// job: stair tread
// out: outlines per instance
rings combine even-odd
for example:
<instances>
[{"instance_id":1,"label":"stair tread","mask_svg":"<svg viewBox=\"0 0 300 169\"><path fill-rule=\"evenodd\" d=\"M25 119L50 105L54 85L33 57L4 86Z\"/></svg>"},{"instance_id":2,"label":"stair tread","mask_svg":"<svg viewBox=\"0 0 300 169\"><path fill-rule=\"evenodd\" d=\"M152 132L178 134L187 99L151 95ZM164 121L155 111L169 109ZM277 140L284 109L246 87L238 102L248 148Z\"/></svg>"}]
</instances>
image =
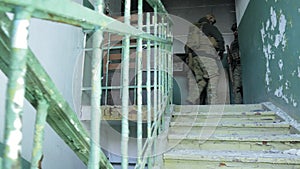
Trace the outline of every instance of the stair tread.
<instances>
[{"instance_id":1,"label":"stair tread","mask_svg":"<svg viewBox=\"0 0 300 169\"><path fill-rule=\"evenodd\" d=\"M211 127L217 126L220 127L245 127L260 128L264 127L266 128L283 127L290 127L290 124L286 122L266 123L268 122L251 122L237 123L229 122L213 123L209 123L193 122L195 123L187 122L170 122L170 124L171 128L176 126L191 127L206 127L204 126Z\"/></svg>"},{"instance_id":2,"label":"stair tread","mask_svg":"<svg viewBox=\"0 0 300 169\"><path fill-rule=\"evenodd\" d=\"M230 135L210 135L212 136L207 135L201 136L193 134L169 134L168 137L168 139L178 139L182 140L182 139L201 140L207 140L214 141L212 140L218 141L222 140L227 141L286 141L291 142L300 141L300 134L282 134L274 135L276 134L266 135L267 134L261 135L238 135L234 134Z\"/></svg>"},{"instance_id":3,"label":"stair tread","mask_svg":"<svg viewBox=\"0 0 300 169\"><path fill-rule=\"evenodd\" d=\"M223 162L227 161L240 162L253 162L260 163L258 162L267 163L279 163L300 164L300 150L296 150L294 154L290 153L291 152L290 150L284 151L273 150L263 151L216 151L198 150L174 149L164 154L164 159L185 160L217 161L221 161Z\"/></svg>"},{"instance_id":4,"label":"stair tread","mask_svg":"<svg viewBox=\"0 0 300 169\"><path fill-rule=\"evenodd\" d=\"M226 104L224 105L176 105L174 108L175 111L181 110L182 111L188 112L189 111L216 111L214 110L223 111L263 111L265 110L262 104L236 104L234 105L230 104Z\"/></svg>"},{"instance_id":5,"label":"stair tread","mask_svg":"<svg viewBox=\"0 0 300 169\"><path fill-rule=\"evenodd\" d=\"M172 114L172 118L169 124L168 141L168 146L171 150L164 153L163 157L165 166L169 168L182 168L189 167L197 169L200 165L204 165L209 168L213 168L225 166L238 168L249 165L247 168L272 168L275 164L277 168L284 167L289 167L300 166L300 135L299 131L288 118L283 118L277 111L261 105L262 104L255 104L251 105L239 105L195 106L178 106Z\"/></svg>"},{"instance_id":6,"label":"stair tread","mask_svg":"<svg viewBox=\"0 0 300 169\"><path fill-rule=\"evenodd\" d=\"M212 112L196 111L198 112L195 111L191 112L175 112L171 115L176 116L265 116L276 115L276 113L272 111L254 111L234 112Z\"/></svg>"}]
</instances>

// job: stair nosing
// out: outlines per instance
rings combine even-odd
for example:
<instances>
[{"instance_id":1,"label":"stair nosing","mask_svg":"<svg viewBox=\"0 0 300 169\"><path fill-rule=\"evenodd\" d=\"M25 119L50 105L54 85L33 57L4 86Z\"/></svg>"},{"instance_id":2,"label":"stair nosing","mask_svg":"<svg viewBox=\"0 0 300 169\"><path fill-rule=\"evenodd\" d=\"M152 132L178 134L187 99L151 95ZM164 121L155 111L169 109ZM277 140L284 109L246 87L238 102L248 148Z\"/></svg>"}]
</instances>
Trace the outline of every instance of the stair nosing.
<instances>
[{"instance_id":1,"label":"stair nosing","mask_svg":"<svg viewBox=\"0 0 300 169\"><path fill-rule=\"evenodd\" d=\"M288 154L281 151L274 152L270 151L227 151L229 150L222 151L218 151L196 150L180 150L176 149L178 150L172 150L164 154L164 157L163 155L164 160L186 160L209 161L232 162L236 162L251 163L249 162L263 163L286 164L286 163L293 164L300 164L300 156L299 156L295 154ZM278 159L282 159L283 160L278 160Z\"/></svg>"},{"instance_id":2,"label":"stair nosing","mask_svg":"<svg viewBox=\"0 0 300 169\"><path fill-rule=\"evenodd\" d=\"M267 135L261 135L263 134L257 135L235 135L231 134L223 135L217 135L205 136L207 135L200 137L199 135L191 134L184 134L186 135L178 134L169 134L168 137L169 140L184 140L182 139L189 140L195 140L204 141L202 140L209 141L241 141L245 142L248 141L252 142L257 141L268 141L273 142L288 141L292 142L299 141L300 143L300 134L281 134L273 135L275 134Z\"/></svg>"},{"instance_id":3,"label":"stair nosing","mask_svg":"<svg viewBox=\"0 0 300 169\"><path fill-rule=\"evenodd\" d=\"M273 127L280 128L286 128L290 127L290 124L286 122L270 123L259 122L237 123L201 123L195 122L197 123L185 122L176 122L172 121L174 122L170 122L170 127L233 127L258 128L275 128Z\"/></svg>"},{"instance_id":4,"label":"stair nosing","mask_svg":"<svg viewBox=\"0 0 300 169\"><path fill-rule=\"evenodd\" d=\"M276 112L272 111L254 112L247 111L239 112L226 112L228 111L222 112L216 112L198 111L193 111L189 112L174 112L173 111L172 116L246 116L244 117L251 116L276 116Z\"/></svg>"}]
</instances>

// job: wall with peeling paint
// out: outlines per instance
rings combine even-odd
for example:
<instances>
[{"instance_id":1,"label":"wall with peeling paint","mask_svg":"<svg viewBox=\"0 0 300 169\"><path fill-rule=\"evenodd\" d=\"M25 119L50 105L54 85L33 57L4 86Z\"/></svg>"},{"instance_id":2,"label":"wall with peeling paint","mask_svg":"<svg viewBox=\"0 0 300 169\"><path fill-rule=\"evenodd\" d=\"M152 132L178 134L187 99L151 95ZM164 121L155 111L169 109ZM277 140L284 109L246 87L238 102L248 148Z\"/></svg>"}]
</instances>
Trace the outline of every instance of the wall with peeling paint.
<instances>
[{"instance_id":1,"label":"wall with peeling paint","mask_svg":"<svg viewBox=\"0 0 300 169\"><path fill-rule=\"evenodd\" d=\"M299 50L300 24L299 20L300 16L300 0L290 0L286 1L282 0L251 0L246 10L239 26L239 31L240 45L242 57L244 96L245 103L254 103L264 101L271 101L295 117L300 118L300 91L298 87L300 84L300 48Z\"/></svg>"}]
</instances>

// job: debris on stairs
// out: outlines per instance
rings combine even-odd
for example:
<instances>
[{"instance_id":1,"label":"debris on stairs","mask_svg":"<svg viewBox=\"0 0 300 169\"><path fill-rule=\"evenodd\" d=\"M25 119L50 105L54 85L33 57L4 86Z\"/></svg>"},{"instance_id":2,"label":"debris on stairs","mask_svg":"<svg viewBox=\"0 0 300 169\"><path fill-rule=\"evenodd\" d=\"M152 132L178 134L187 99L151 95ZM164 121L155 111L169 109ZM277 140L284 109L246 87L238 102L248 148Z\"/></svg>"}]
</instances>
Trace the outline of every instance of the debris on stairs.
<instances>
[{"instance_id":1,"label":"debris on stairs","mask_svg":"<svg viewBox=\"0 0 300 169\"><path fill-rule=\"evenodd\" d=\"M218 168L249 169L255 168L266 169L300 169L300 128L298 122L268 101L268 103L245 105L187 105L175 106L171 117L167 136L168 140L168 147L166 151L163 155L163 168L168 169L214 169Z\"/></svg>"}]
</instances>

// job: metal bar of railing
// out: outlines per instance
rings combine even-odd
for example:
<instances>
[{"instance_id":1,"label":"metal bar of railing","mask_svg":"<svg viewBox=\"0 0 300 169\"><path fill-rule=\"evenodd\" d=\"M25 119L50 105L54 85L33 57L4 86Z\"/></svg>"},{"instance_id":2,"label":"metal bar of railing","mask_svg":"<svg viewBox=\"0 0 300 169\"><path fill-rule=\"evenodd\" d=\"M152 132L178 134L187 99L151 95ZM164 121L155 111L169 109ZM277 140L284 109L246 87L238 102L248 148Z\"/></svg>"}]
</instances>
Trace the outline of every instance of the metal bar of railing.
<instances>
[{"instance_id":1,"label":"metal bar of railing","mask_svg":"<svg viewBox=\"0 0 300 169\"><path fill-rule=\"evenodd\" d=\"M47 110L49 106L49 105L44 99L42 95L43 94L38 94L42 97L40 99L39 97L38 104L36 117L35 124L35 131L33 148L31 160L31 169L38 169L41 161L43 157L42 148L43 148L44 134L44 129L46 124Z\"/></svg>"},{"instance_id":2,"label":"metal bar of railing","mask_svg":"<svg viewBox=\"0 0 300 169\"><path fill-rule=\"evenodd\" d=\"M171 93L171 89L170 86L172 77L171 76L171 71L170 66L171 68L171 60L172 62L171 57L172 56L170 50L171 50L169 46L168 46L167 61L167 65L168 63L167 68L167 82L168 80L167 86L168 92L167 90L167 94L169 97Z\"/></svg>"},{"instance_id":3,"label":"metal bar of railing","mask_svg":"<svg viewBox=\"0 0 300 169\"><path fill-rule=\"evenodd\" d=\"M100 144L100 126L102 113L100 107L102 91L101 86L102 58L103 53L100 47L102 43L103 37L103 33L102 31L97 25L94 33L93 36L93 42L92 47L93 45L92 64L92 68L91 72L92 72L91 84L92 88L91 99L91 135L90 133L91 138L90 141L91 149L89 157L88 169L99 169L100 165L99 164L100 156L99 152L101 147ZM95 0L95 5L94 3L95 11L101 14L103 13L104 4L103 0Z\"/></svg>"},{"instance_id":4,"label":"metal bar of railing","mask_svg":"<svg viewBox=\"0 0 300 169\"><path fill-rule=\"evenodd\" d=\"M152 107L151 94L151 41L149 40L147 40L147 85L146 83L147 87L147 139L150 139L152 134L151 131L151 111ZM146 22L147 28L147 33L151 34L150 33L150 13L147 13L146 19L147 23ZM150 158L148 158L148 168L151 169L152 167L150 160ZM146 156L150 156L152 154L146 154Z\"/></svg>"},{"instance_id":5,"label":"metal bar of railing","mask_svg":"<svg viewBox=\"0 0 300 169\"><path fill-rule=\"evenodd\" d=\"M167 49L166 54L166 78L167 84L166 82L167 95L169 95L169 72L170 74L169 70L170 62L169 64L170 59L169 61L170 54L170 50L169 45L166 45L166 51ZM168 39L168 35L169 31L168 25L166 25L166 33L165 38Z\"/></svg>"},{"instance_id":6,"label":"metal bar of railing","mask_svg":"<svg viewBox=\"0 0 300 169\"><path fill-rule=\"evenodd\" d=\"M169 93L168 82L169 84L168 78L169 80L168 73L169 73L168 69L169 63L168 64L169 50L169 46L167 45L165 45L166 52L165 61L165 81L166 81L165 85L166 91L166 95L170 94ZM165 39L168 39L168 25L166 25L165 28Z\"/></svg>"},{"instance_id":7,"label":"metal bar of railing","mask_svg":"<svg viewBox=\"0 0 300 169\"><path fill-rule=\"evenodd\" d=\"M133 88L133 102L131 104L135 105L139 104L137 102L138 99L136 98L138 97L137 94L138 96L137 90L138 86L137 88L138 84L137 85L138 81L137 83L138 79L137 80L138 69L138 65L137 67L138 63L138 57L136 52L136 57L134 59L135 63L134 74L134 76L129 78L133 78L134 82L134 86L136 86L136 88ZM138 45L139 41L139 37L136 42ZM137 48L136 51L137 53Z\"/></svg>"},{"instance_id":8,"label":"metal bar of railing","mask_svg":"<svg viewBox=\"0 0 300 169\"><path fill-rule=\"evenodd\" d=\"M163 29L164 29L162 24L159 32L159 38L156 38L155 35L147 40L147 87L147 97L151 96L151 73L150 70L151 64L150 59L151 51L151 47L150 40L155 39L155 45L156 51L154 55L156 56L158 42L159 44L159 57L158 55L160 65L158 71L160 80L158 84L160 93L160 100L158 104L161 113L165 109L166 97L165 95L167 94L166 90L169 90L164 86L168 81L166 79L167 61L164 55L166 55L166 47L163 43L169 43L168 41L162 40L164 33ZM125 160L122 159L122 167L125 168L124 166L128 164L128 137L129 133L128 128L128 118L125 116L128 116L128 107L129 85L129 78L127 77L129 74L129 55L130 37L131 33L124 33L121 29L121 34L125 35L123 55L123 64L122 69L123 75L121 80L123 81L122 88L122 111L123 115L122 124L122 155ZM93 45L97 45L93 47L94 51L93 53L98 57L93 64L95 67L97 62L98 68L94 69L99 71L94 74L100 78L92 81L92 88L93 90L95 85L93 83L98 84L99 88L94 91L96 97L92 97L92 106L100 108L101 94L101 80L98 80L101 78L101 60L97 60L102 57L102 52L100 48L99 48L103 37L102 30L99 29L99 25L96 24L96 32L94 36L94 41ZM92 129L94 128L99 131L95 133L95 140L92 136L91 143L91 152L90 159L95 157L95 160L90 160L89 165L95 168L99 168L99 154L97 155L94 153L96 149L99 151L100 132L100 123L95 126L92 121ZM125 24L130 26L130 13L127 12L130 10L130 2L125 2ZM147 122L150 118L150 127L151 125L151 105L148 113ZM99 110L99 116L93 119L99 122L101 118L101 110ZM55 14L52 20L57 20L58 22L59 15ZM69 23L72 21L74 25L78 22L76 20L67 19ZM140 37L146 36L142 34L140 35L137 34L133 36L139 37L139 39L143 39ZM27 1L25 0L25 2L21 2L21 6L27 6ZM157 67L157 59L154 59L156 63L154 70L157 76L157 71L155 70ZM149 28L147 27L149 30L147 35L150 35L150 24L149 22ZM151 135L151 129L148 133L148 139ZM0 0L0 4L4 2L8 3L9 2L4 0L2 1ZM107 28L108 31L112 29L109 27L101 27L103 28ZM150 14L149 17L147 15L147 20L150 22ZM102 11L103 5L102 7L97 5L99 11L99 7ZM93 103L93 100L97 100L99 103ZM151 98L152 97L146 99L151 103ZM157 15L154 23L157 24ZM123 139L124 133L128 136ZM123 145L126 140L127 143L125 147ZM149 122L146 128L149 129ZM93 111L98 113L98 109ZM157 86L153 88L155 88L157 93ZM162 119L160 115L158 119ZM153 128L157 128L156 124ZM14 0L12 0L12 3L15 3ZM128 17L129 16L126 20L126 13ZM156 24L155 29L157 30ZM103 1L99 0L101 3ZM129 3L129 8L127 7ZM47 17L46 15L42 17ZM96 163L92 162L95 161Z\"/></svg>"},{"instance_id":9,"label":"metal bar of railing","mask_svg":"<svg viewBox=\"0 0 300 169\"><path fill-rule=\"evenodd\" d=\"M110 46L108 47L104 47L103 50L116 49L121 49L124 47L122 46ZM130 48L135 48L138 46L136 45L130 45ZM142 47L147 47L147 44L143 44ZM154 45L155 44L151 44L152 48ZM93 50L91 49L85 49L88 51L89 50Z\"/></svg>"},{"instance_id":10,"label":"metal bar of railing","mask_svg":"<svg viewBox=\"0 0 300 169\"><path fill-rule=\"evenodd\" d=\"M9 9L5 11L12 11L14 6L29 7L33 9L32 17L70 24L70 25L79 26L85 29L93 29L97 26L101 27L105 31L119 34L124 35L128 35L132 37L140 37L144 39L148 39L165 43L171 43L139 30L132 26L128 24L123 23L103 14L100 14L92 10L83 7L79 4L68 0L59 0L61 1L54 0L50 0L46 1L38 0L38 2L30 0L21 0L23 1L15 0L0 0L0 6L4 6L0 10ZM68 6L68 8L65 7Z\"/></svg>"},{"instance_id":11,"label":"metal bar of railing","mask_svg":"<svg viewBox=\"0 0 300 169\"><path fill-rule=\"evenodd\" d=\"M137 158L137 164L141 164L142 152L142 108L142 74L143 72L142 67L143 55L142 46L143 40L142 38L138 38L137 45L137 84L138 88L137 89L137 100L138 98L137 105ZM139 30L142 30L143 22L143 2L144 1L140 0L138 2L138 26Z\"/></svg>"},{"instance_id":12,"label":"metal bar of railing","mask_svg":"<svg viewBox=\"0 0 300 169\"><path fill-rule=\"evenodd\" d=\"M110 86L106 87L102 87L103 91L104 89L113 90L119 90L123 87L121 86ZM83 90L81 91L87 91L91 90L91 87L85 87L81 89ZM137 89L137 86L129 86L129 89ZM147 88L147 86L145 85L140 86L143 88ZM149 86L152 88L154 88L154 85Z\"/></svg>"},{"instance_id":13,"label":"metal bar of railing","mask_svg":"<svg viewBox=\"0 0 300 169\"><path fill-rule=\"evenodd\" d=\"M169 95L171 99L170 100L170 104L173 104L173 98L172 100L173 96L173 45L168 45L170 49L169 64L170 64L169 69L170 69L169 72ZM172 30L172 28L173 27L169 26L169 33L168 38L172 40L170 41L173 41Z\"/></svg>"},{"instance_id":14,"label":"metal bar of railing","mask_svg":"<svg viewBox=\"0 0 300 169\"><path fill-rule=\"evenodd\" d=\"M150 138L151 134L151 105L152 107L151 98L151 51L150 40L148 40L147 43L147 84L146 82L147 90L147 138ZM147 22L146 24L148 25L147 29L147 33L150 33L150 13L147 13Z\"/></svg>"},{"instance_id":15,"label":"metal bar of railing","mask_svg":"<svg viewBox=\"0 0 300 169\"><path fill-rule=\"evenodd\" d=\"M87 44L87 38L88 32L84 30L83 33L84 34L83 37L83 42L82 46L83 50L82 55L82 61L81 65L80 78L81 76L80 81L80 90L81 88L80 98L82 98L83 92L83 90L82 90L84 87L84 82L83 78L84 80L83 74L84 76L85 67L84 67L86 62L86 58L87 54L86 54L87 52L85 51ZM82 102L83 101L80 101L80 106Z\"/></svg>"},{"instance_id":16,"label":"metal bar of railing","mask_svg":"<svg viewBox=\"0 0 300 169\"><path fill-rule=\"evenodd\" d=\"M21 150L22 130L22 116L23 106L25 98L25 76L27 69L26 65L28 45L28 33L29 21L31 17L31 11L27 9L16 7L12 29L11 40L11 50L10 71L10 75L8 81L6 95L6 103L5 126L5 131L4 142L5 146L3 160L2 165L2 169L20 168L20 154Z\"/></svg>"},{"instance_id":17,"label":"metal bar of railing","mask_svg":"<svg viewBox=\"0 0 300 169\"><path fill-rule=\"evenodd\" d=\"M74 152L82 161L84 164L88 164L88 158L90 150L90 146L89 142L90 138L86 131L82 125L76 114L65 100L58 90L49 76L39 62L30 49L28 49L27 53L27 63L26 82L26 92L25 96L27 100L31 103L31 105L37 109L36 98L36 91L43 93L45 99L49 104L47 120L48 123L52 128L61 138ZM11 40L10 41L11 35L9 35L11 22L5 14L0 13L1 22L0 33L1 39L0 46L2 53L0 56L1 63L0 66L1 69L8 78L10 77L9 70L11 57L9 56L13 49L9 48ZM108 160L105 156L102 151L99 151L101 157L100 162L102 167L105 166L105 168L112 168L112 166Z\"/></svg>"},{"instance_id":18,"label":"metal bar of railing","mask_svg":"<svg viewBox=\"0 0 300 169\"><path fill-rule=\"evenodd\" d=\"M122 153L122 169L127 169L128 161L128 151L129 131L128 112L129 108L128 110L129 88L129 49L127 48L130 42L129 36L127 35L126 34L124 42L124 46L122 66L123 74L122 79L121 79L123 84L122 85L122 141L121 145Z\"/></svg>"},{"instance_id":19,"label":"metal bar of railing","mask_svg":"<svg viewBox=\"0 0 300 169\"><path fill-rule=\"evenodd\" d=\"M157 11L162 14L166 16L169 21L169 23L172 23L172 20L168 14L164 6L161 1L162 0L146 0L153 8L157 8Z\"/></svg>"},{"instance_id":20,"label":"metal bar of railing","mask_svg":"<svg viewBox=\"0 0 300 169\"><path fill-rule=\"evenodd\" d=\"M131 104L136 105L138 105L138 90L137 92L138 88L138 60L139 60L138 56L137 47L138 49L139 37L136 42L137 46L135 49L136 51L135 50L136 54L136 57L134 58L135 64L134 73L133 77L131 77L134 81L134 85L132 86L137 86L133 88L133 103ZM138 119L136 119L137 124L138 123ZM142 41L141 43L143 43ZM141 103L142 105L142 102Z\"/></svg>"},{"instance_id":21,"label":"metal bar of railing","mask_svg":"<svg viewBox=\"0 0 300 169\"><path fill-rule=\"evenodd\" d=\"M158 89L159 93L158 98L158 111L159 113L162 112L163 109L162 108L163 97L162 92L162 43L159 43L158 54ZM162 38L162 28L161 24L158 24L158 37ZM161 130L161 123L159 120L157 124L159 126L158 129L159 132L157 133L159 134Z\"/></svg>"},{"instance_id":22,"label":"metal bar of railing","mask_svg":"<svg viewBox=\"0 0 300 169\"><path fill-rule=\"evenodd\" d=\"M151 168L154 163L155 165L155 161L156 151L157 147L156 146L157 132L161 132L163 128L163 122L164 114L169 111L170 105L170 99L171 99L168 95L171 90L170 87L170 78L169 74L172 74L170 67L171 66L170 59L171 55L170 54L171 48L166 44L154 41L154 48L153 57L154 61L153 65L154 75L154 83L153 81L154 91L153 108L154 114L153 123L151 126L150 135L147 139L144 145L142 162L136 165L135 169L143 169L146 163L148 164L147 168ZM157 11L154 7L153 26L154 24L154 36L158 36L160 38L164 39L168 39L168 28L164 22L164 19L161 19L161 23L157 24ZM150 20L150 15L147 15L147 23L146 25L150 24L148 20ZM147 75L147 83L150 83L151 79L148 78L149 76ZM147 67L150 61L147 56ZM147 73L150 71L147 68ZM149 103L148 99L147 101L148 105ZM151 111L151 105L150 108Z\"/></svg>"},{"instance_id":23,"label":"metal bar of railing","mask_svg":"<svg viewBox=\"0 0 300 169\"><path fill-rule=\"evenodd\" d=\"M162 94L163 102L165 102L166 96L166 82L167 84L166 77L166 45L164 44L162 44L162 57L161 55L162 65ZM161 29L162 35L161 35L164 40L166 38L165 29L166 31L165 26L165 21L164 17L162 17L161 22L161 27L162 27ZM164 122L165 113L162 114L161 123L161 131L165 130L164 129L164 125L165 121ZM162 110L164 111L165 109L163 108ZM163 106L165 106L164 104Z\"/></svg>"},{"instance_id":24,"label":"metal bar of railing","mask_svg":"<svg viewBox=\"0 0 300 169\"><path fill-rule=\"evenodd\" d=\"M151 157L152 155L155 161L155 159L157 154L156 153L155 155L156 151L153 152L152 150L157 138L156 137L152 137L149 139L147 139L144 145L143 151L144 150L143 154L144 154L143 156L142 163L134 168L137 169L144 169L145 167L146 162L148 157L145 155L150 154L151 154ZM151 130L152 131L154 132L159 130L158 129L159 125L152 125ZM165 112L159 112L160 113L156 116L159 117L154 121L161 121L162 116L163 115L161 114Z\"/></svg>"},{"instance_id":25,"label":"metal bar of railing","mask_svg":"<svg viewBox=\"0 0 300 169\"><path fill-rule=\"evenodd\" d=\"M154 58L153 68L154 72L154 96L153 101L154 109L153 107L154 113L153 123L151 126L151 123L147 123L147 131L149 128L149 124L150 124L150 132L147 136L148 138L144 145L142 162L137 164L135 168L138 169L143 169L147 161L148 164L147 168L151 168L153 163L152 161L155 161L156 147L156 141L157 131L161 131L162 127L162 118L164 118L164 115L170 106L170 97L168 97L169 90L169 82L170 78L169 77L170 70L169 66L172 64L167 63L170 59L170 51L169 46L163 43L157 42L154 41L154 50L153 54ZM162 23L157 26L157 12L155 8L154 9L153 23L154 27L154 36L158 36L159 38L168 39L167 30L167 26L165 26L164 19L162 19ZM151 64L150 59L151 53L151 49L150 45L147 49L147 83L151 85L151 74L150 70ZM148 119L151 119L151 114L148 112L151 112L151 98L147 97L147 101L149 109L147 112L148 116L147 117L147 121L149 122ZM147 14L147 24L145 25L150 25L150 14ZM150 96L151 89L147 87L147 96ZM147 34L150 30L150 26L147 26Z\"/></svg>"},{"instance_id":26,"label":"metal bar of railing","mask_svg":"<svg viewBox=\"0 0 300 169\"><path fill-rule=\"evenodd\" d=\"M153 111L154 120L153 124L154 126L157 125L156 119L157 119L158 110L157 105L158 107L158 98L157 81L158 83L157 74L157 66L158 54L158 50L157 46L158 44L155 40L154 45L154 67L154 76L153 74L154 82L154 97L153 101L154 106ZM155 5L154 10L153 22L154 28L154 36L157 36L158 31L157 28L157 8ZM154 138L153 152L156 152L156 139L155 139L157 135L157 131L154 130L152 137L153 138ZM155 156L154 156L152 161L155 163Z\"/></svg>"},{"instance_id":27,"label":"metal bar of railing","mask_svg":"<svg viewBox=\"0 0 300 169\"><path fill-rule=\"evenodd\" d=\"M108 45L107 52L106 57L107 55L106 59L105 72L105 78L106 76L105 83L105 103L103 104L107 105L108 97L108 80L109 76L108 71L109 73L110 56L110 52L111 38L111 33L108 33ZM103 48L102 50L104 50Z\"/></svg>"},{"instance_id":28,"label":"metal bar of railing","mask_svg":"<svg viewBox=\"0 0 300 169\"><path fill-rule=\"evenodd\" d=\"M122 135L121 144L122 164L122 169L127 169L128 167L128 151L129 131L128 112L129 87L129 53L130 47L129 49L130 43L130 37L129 35L125 35L123 46L124 46L122 54L122 75L123 73L122 80L121 78L123 88L122 89ZM130 15L131 1L129 0L125 0L125 8L124 21L126 25L130 25Z\"/></svg>"},{"instance_id":29,"label":"metal bar of railing","mask_svg":"<svg viewBox=\"0 0 300 169\"><path fill-rule=\"evenodd\" d=\"M169 73L168 69L169 63L168 64L169 59L168 61L169 53L169 47L166 43L165 46L165 59L164 57L165 61L165 95L168 96L169 96L169 90L168 86L169 80ZM168 39L168 25L170 24L163 24L164 26L164 39ZM163 130L165 130L165 115L164 113L163 122ZM169 106L169 102L167 102L167 106ZM170 97L167 97L167 101L169 98ZM166 19L165 21L167 21Z\"/></svg>"}]
</instances>

